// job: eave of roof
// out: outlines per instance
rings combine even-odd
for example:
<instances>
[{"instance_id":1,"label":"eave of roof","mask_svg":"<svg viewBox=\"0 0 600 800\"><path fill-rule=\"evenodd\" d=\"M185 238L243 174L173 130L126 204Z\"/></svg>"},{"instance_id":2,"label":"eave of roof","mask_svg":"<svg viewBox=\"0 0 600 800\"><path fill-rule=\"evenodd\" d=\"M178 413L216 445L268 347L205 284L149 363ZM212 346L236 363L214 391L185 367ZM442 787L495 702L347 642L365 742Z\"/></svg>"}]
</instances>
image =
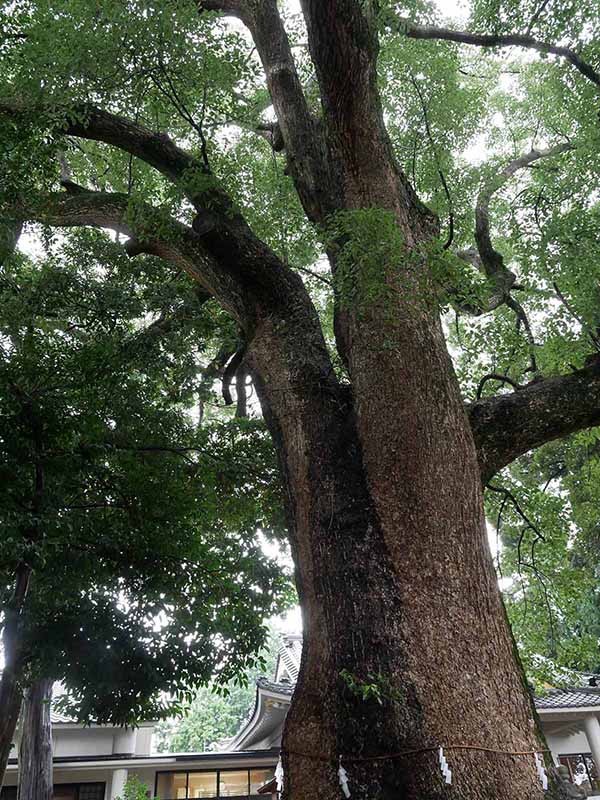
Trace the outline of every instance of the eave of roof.
<instances>
[{"instance_id":1,"label":"eave of roof","mask_svg":"<svg viewBox=\"0 0 600 800\"><path fill-rule=\"evenodd\" d=\"M52 725L63 723L72 723L76 722L76 720L58 712L54 710L51 710L50 715Z\"/></svg>"},{"instance_id":2,"label":"eave of roof","mask_svg":"<svg viewBox=\"0 0 600 800\"><path fill-rule=\"evenodd\" d=\"M298 679L300 665L302 652L302 636L297 634L287 634L282 637L282 645L279 649L279 658L283 663L288 674L294 682Z\"/></svg>"},{"instance_id":3,"label":"eave of roof","mask_svg":"<svg viewBox=\"0 0 600 800\"><path fill-rule=\"evenodd\" d=\"M100 724L92 723L88 725L76 721L63 715L55 714L55 712L51 712L51 722L53 726L62 729L86 729L97 730L101 729L106 730L122 730L124 726L109 724ZM153 727L157 724L157 720L148 720L138 723L134 726L136 729Z\"/></svg>"},{"instance_id":4,"label":"eave of roof","mask_svg":"<svg viewBox=\"0 0 600 800\"><path fill-rule=\"evenodd\" d=\"M274 694L282 695L288 697L292 697L295 687L295 683L270 681L264 677L259 677L256 682L259 689Z\"/></svg>"},{"instance_id":5,"label":"eave of roof","mask_svg":"<svg viewBox=\"0 0 600 800\"><path fill-rule=\"evenodd\" d=\"M138 767L168 767L175 764L182 765L187 763L200 764L208 766L226 761L232 762L233 766L243 766L246 762L259 763L265 762L266 765L275 764L279 755L279 748L269 748L271 749L219 752L141 755L137 756L125 755L69 756L53 757L53 764L60 768L73 767L86 769L95 768L108 768L112 766L133 768ZM17 768L17 759L9 759L9 767L13 769Z\"/></svg>"},{"instance_id":6,"label":"eave of roof","mask_svg":"<svg viewBox=\"0 0 600 800\"><path fill-rule=\"evenodd\" d=\"M289 705L295 686L294 684L282 683L276 683L269 681L265 678L259 678L257 681L257 689L254 709L250 718L244 726L228 743L228 747L234 750L238 746L250 741L253 734L257 734L264 720L267 699L271 699ZM261 738L259 733L258 741Z\"/></svg>"}]
</instances>

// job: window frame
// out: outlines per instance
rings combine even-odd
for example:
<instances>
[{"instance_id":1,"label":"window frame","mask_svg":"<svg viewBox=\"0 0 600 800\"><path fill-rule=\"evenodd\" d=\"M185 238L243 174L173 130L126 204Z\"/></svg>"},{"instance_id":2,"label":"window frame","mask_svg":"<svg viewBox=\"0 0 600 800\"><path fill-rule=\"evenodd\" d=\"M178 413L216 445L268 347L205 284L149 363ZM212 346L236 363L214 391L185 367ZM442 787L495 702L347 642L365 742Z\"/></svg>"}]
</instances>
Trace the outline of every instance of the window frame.
<instances>
[{"instance_id":1,"label":"window frame","mask_svg":"<svg viewBox=\"0 0 600 800\"><path fill-rule=\"evenodd\" d=\"M570 775L571 781L574 781L574 777L573 768L571 764L571 759L580 759L584 767L587 776L587 780L593 788L595 783L600 779L600 768L595 763L591 752L579 753L559 754L558 758L560 763L568 767ZM598 778L592 776L592 769L594 769L599 776ZM565 758L565 762L561 760Z\"/></svg>"},{"instance_id":2,"label":"window frame","mask_svg":"<svg viewBox=\"0 0 600 800\"><path fill-rule=\"evenodd\" d=\"M267 770L274 769L274 766L268 765L261 766L217 768L211 769L183 769L157 770L155 774L154 792L154 796L158 796L158 785L159 777L163 775L176 774L186 774L186 800L190 800L189 795L189 778L190 774L197 774L216 773L217 780L216 781L217 793L214 797L214 800L221 800L221 798L234 797L242 797L246 798L259 796L250 794L251 783L250 772L253 770L258 770L263 769ZM221 773L234 772L241 772L246 770L247 776L247 792L243 795L220 795L221 783ZM162 798L161 796L160 800L177 800L177 798ZM213 798L205 798L205 800L213 800Z\"/></svg>"}]
</instances>

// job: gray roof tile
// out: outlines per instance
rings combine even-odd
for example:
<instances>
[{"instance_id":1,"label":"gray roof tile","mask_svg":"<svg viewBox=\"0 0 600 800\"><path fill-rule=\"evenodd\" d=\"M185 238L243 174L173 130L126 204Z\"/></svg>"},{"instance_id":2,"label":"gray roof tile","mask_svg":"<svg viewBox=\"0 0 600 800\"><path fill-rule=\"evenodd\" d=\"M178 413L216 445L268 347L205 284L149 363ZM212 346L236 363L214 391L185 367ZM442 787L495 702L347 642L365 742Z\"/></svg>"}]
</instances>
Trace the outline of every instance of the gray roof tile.
<instances>
[{"instance_id":1,"label":"gray roof tile","mask_svg":"<svg viewBox=\"0 0 600 800\"><path fill-rule=\"evenodd\" d=\"M295 683L289 683L285 682L281 683L270 681L267 678L261 677L257 679L257 686L268 691L291 696L293 694L295 687Z\"/></svg>"},{"instance_id":2,"label":"gray roof tile","mask_svg":"<svg viewBox=\"0 0 600 800\"><path fill-rule=\"evenodd\" d=\"M569 708L588 707L592 706L600 708L600 687L569 687L571 688L553 690L544 696L535 698L535 704L538 709Z\"/></svg>"}]
</instances>

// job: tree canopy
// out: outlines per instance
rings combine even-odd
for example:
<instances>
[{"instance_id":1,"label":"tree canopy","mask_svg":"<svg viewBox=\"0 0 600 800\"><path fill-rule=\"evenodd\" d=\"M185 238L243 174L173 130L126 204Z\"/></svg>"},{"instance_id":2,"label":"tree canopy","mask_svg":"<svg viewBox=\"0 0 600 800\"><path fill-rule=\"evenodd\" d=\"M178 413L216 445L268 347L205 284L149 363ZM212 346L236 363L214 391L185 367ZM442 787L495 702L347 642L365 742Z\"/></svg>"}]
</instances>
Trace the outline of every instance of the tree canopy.
<instances>
[{"instance_id":1,"label":"tree canopy","mask_svg":"<svg viewBox=\"0 0 600 800\"><path fill-rule=\"evenodd\" d=\"M157 282L156 263L133 271L120 246L100 234L85 232L61 242L48 242L48 254L32 259L22 255L4 266L0 274L0 330L3 342L0 375L1 524L3 532L0 555L2 609L6 610L14 589L14 575L23 564L33 571L23 615L19 650L27 673L62 680L80 720L127 722L164 714L182 693L220 673L225 681L248 666L264 638L263 618L285 604L286 580L277 565L264 556L256 539L257 529L280 530L280 500L272 449L259 422L215 418L200 428L188 410L197 400L198 362L219 317L176 275L168 286Z\"/></svg>"},{"instance_id":2,"label":"tree canopy","mask_svg":"<svg viewBox=\"0 0 600 800\"><path fill-rule=\"evenodd\" d=\"M578 2L473 0L460 23L426 0L302 0L301 4L271 0L137 0L37 2L8 0L0 4L5 35L0 45L0 205L10 241L22 226L51 240L56 230L80 270L81 294L107 306L139 302L109 297L114 264L120 280L156 286L158 322L170 320L185 302L201 328L172 328L174 353L152 351L160 379L157 399L170 391L180 405L207 404L215 377L221 377L226 404L236 383L238 415L244 416L250 381L279 459L288 532L310 641L298 709L291 717L290 764L307 728L326 753L384 748L383 728L399 750L415 740L425 747L460 726L474 735L492 715L512 716L486 735L510 738L513 750L532 749L530 714L484 546L481 488L498 535L496 557L516 638L530 673L542 681L598 668L597 489L600 368L598 224L600 24L596 0ZM343 672L387 675L396 682L383 710L359 705L339 679ZM129 416L142 390L128 379L146 345L135 330L126 357L109 349L110 365ZM424 770L399 770L392 778L362 774L374 797L410 784L407 797L431 792ZM472 770L464 797L508 797L508 779L483 767ZM226 522L233 537L264 526L261 506L251 506ZM423 654L436 652L436 680L455 684L446 708L438 707ZM325 792L332 776L293 765L297 785ZM253 476L271 475L272 461L250 445L243 460ZM488 653L471 671L461 668L472 648L464 630ZM105 248L104 271L90 287L89 254ZM194 435L213 446L215 439L206 414ZM113 446L109 455L122 467L132 455ZM150 482L139 488L149 505L155 500ZM46 270L24 266L32 281ZM185 491L185 480L173 486L173 498ZM94 416L102 397L88 399ZM177 432L181 414L168 417Z\"/></svg>"}]
</instances>

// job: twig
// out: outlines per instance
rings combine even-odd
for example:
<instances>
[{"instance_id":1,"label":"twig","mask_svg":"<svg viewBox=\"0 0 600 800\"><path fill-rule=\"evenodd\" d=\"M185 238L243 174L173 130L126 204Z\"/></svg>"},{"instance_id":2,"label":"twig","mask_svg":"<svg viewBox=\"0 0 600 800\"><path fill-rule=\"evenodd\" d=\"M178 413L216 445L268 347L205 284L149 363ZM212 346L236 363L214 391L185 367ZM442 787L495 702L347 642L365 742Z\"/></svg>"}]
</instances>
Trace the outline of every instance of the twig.
<instances>
[{"instance_id":1,"label":"twig","mask_svg":"<svg viewBox=\"0 0 600 800\"><path fill-rule=\"evenodd\" d=\"M483 376L478 385L475 399L480 400L485 383L490 380L497 380L511 385L516 391L522 389L523 387L511 378L502 374L493 372Z\"/></svg>"},{"instance_id":2,"label":"twig","mask_svg":"<svg viewBox=\"0 0 600 800\"><path fill-rule=\"evenodd\" d=\"M545 541L545 537L538 528L531 520L523 510L517 500L512 493L504 487L499 487L488 483L485 487L493 492L501 494L509 499L517 512L528 528L532 530L542 541Z\"/></svg>"},{"instance_id":3,"label":"twig","mask_svg":"<svg viewBox=\"0 0 600 800\"><path fill-rule=\"evenodd\" d=\"M443 250L448 250L452 243L454 236L454 222L453 205L452 200L445 176L441 168L437 151L428 120L427 107L425 103L423 95L411 69L410 71L411 81L419 98L424 120L427 135L431 145L438 174L447 200L449 217L448 222L448 234L447 239L443 246Z\"/></svg>"},{"instance_id":4,"label":"twig","mask_svg":"<svg viewBox=\"0 0 600 800\"><path fill-rule=\"evenodd\" d=\"M521 304L509 294L505 301L506 305L513 310L517 317L517 329L521 323L525 331L525 337L528 342L530 350L529 354L530 360L530 366L526 372L538 373L534 349L536 345L531 327L527 316Z\"/></svg>"}]
</instances>

